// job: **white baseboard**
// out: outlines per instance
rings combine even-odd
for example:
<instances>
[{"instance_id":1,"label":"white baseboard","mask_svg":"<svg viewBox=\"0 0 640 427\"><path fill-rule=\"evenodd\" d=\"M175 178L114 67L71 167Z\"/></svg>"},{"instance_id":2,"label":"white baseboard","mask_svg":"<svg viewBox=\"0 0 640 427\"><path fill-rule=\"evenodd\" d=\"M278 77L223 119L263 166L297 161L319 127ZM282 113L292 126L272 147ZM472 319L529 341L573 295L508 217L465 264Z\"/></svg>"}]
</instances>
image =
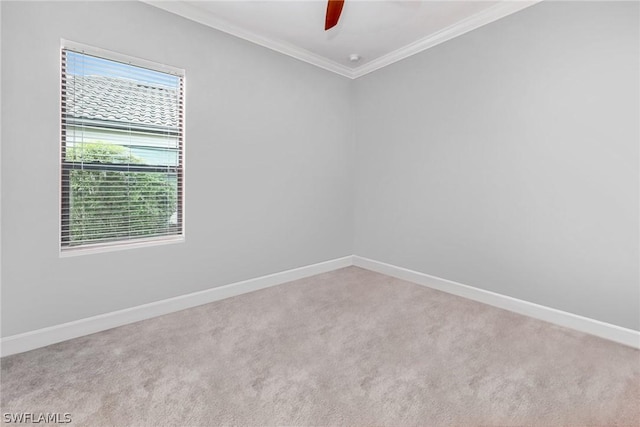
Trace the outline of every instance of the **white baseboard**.
<instances>
[{"instance_id":1,"label":"white baseboard","mask_svg":"<svg viewBox=\"0 0 640 427\"><path fill-rule=\"evenodd\" d=\"M139 321L216 301L254 291L334 270L352 265L352 255L340 258L289 270L201 291L142 305L40 329L7 337L0 340L1 353L2 357L30 350Z\"/></svg>"},{"instance_id":2,"label":"white baseboard","mask_svg":"<svg viewBox=\"0 0 640 427\"><path fill-rule=\"evenodd\" d=\"M635 348L640 348L640 332L559 310L488 291L415 271L377 261L358 256L353 256L353 265L369 270L411 282L503 309L596 336Z\"/></svg>"},{"instance_id":3,"label":"white baseboard","mask_svg":"<svg viewBox=\"0 0 640 427\"><path fill-rule=\"evenodd\" d=\"M0 353L2 357L30 350L101 331L193 307L334 270L352 265L466 298L606 339L635 348L640 348L640 332L492 292L400 267L358 256L348 256L332 260L268 275L134 307L7 337L0 340Z\"/></svg>"}]
</instances>

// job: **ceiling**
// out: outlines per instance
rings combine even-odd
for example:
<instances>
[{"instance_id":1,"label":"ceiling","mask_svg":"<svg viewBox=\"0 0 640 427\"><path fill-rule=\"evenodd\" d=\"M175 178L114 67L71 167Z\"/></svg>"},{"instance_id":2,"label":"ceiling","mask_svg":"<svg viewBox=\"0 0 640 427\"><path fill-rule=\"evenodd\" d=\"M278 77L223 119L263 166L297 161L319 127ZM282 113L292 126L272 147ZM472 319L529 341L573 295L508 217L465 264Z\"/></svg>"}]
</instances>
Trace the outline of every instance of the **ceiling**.
<instances>
[{"instance_id":1,"label":"ceiling","mask_svg":"<svg viewBox=\"0 0 640 427\"><path fill-rule=\"evenodd\" d=\"M323 31L327 0L276 1L272 0L254 1L223 1L189 0L171 1L141 0L146 3L291 56L350 78L356 78L525 8L539 1L507 0L498 1L470 0L427 1L415 0L346 0L338 25L327 31ZM360 56L358 61L349 60L352 53Z\"/></svg>"}]
</instances>

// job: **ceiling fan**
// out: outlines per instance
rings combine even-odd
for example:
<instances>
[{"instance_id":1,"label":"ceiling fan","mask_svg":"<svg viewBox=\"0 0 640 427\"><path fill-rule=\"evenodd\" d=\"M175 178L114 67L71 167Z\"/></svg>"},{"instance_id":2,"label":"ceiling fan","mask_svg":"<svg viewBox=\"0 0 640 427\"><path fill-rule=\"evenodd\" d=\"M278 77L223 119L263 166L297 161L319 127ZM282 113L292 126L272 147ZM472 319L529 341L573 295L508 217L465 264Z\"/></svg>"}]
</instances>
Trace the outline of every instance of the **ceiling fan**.
<instances>
[{"instance_id":1,"label":"ceiling fan","mask_svg":"<svg viewBox=\"0 0 640 427\"><path fill-rule=\"evenodd\" d=\"M329 30L337 24L341 14L344 4L344 0L328 0L326 13L325 24L325 31Z\"/></svg>"}]
</instances>

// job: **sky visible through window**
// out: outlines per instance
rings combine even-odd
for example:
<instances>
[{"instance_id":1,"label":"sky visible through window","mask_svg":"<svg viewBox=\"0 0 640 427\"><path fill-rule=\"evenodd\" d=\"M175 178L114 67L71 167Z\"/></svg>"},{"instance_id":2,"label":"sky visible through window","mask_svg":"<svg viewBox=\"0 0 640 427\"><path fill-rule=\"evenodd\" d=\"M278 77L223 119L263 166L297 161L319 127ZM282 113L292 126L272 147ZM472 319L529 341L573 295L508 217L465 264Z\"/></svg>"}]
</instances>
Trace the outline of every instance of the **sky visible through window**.
<instances>
[{"instance_id":1,"label":"sky visible through window","mask_svg":"<svg viewBox=\"0 0 640 427\"><path fill-rule=\"evenodd\" d=\"M128 64L100 58L82 53L67 51L67 74L83 76L93 75L122 78L133 80L156 87L176 88L179 83L179 77L170 74L144 68Z\"/></svg>"}]
</instances>

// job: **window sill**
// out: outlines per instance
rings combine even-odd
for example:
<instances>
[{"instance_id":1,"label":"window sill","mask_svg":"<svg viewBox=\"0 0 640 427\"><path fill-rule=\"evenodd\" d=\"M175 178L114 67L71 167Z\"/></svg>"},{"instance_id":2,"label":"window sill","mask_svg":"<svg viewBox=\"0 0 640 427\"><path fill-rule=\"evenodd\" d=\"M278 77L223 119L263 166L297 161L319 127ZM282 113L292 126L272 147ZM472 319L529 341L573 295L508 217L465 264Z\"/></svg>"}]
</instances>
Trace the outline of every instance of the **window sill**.
<instances>
[{"instance_id":1,"label":"window sill","mask_svg":"<svg viewBox=\"0 0 640 427\"><path fill-rule=\"evenodd\" d=\"M127 242L118 242L103 244L84 245L79 247L64 248L60 248L60 258L71 257L85 255L110 252L147 247L156 246L179 243L183 243L185 240L184 234L179 236L164 236L155 238L139 239Z\"/></svg>"}]
</instances>

